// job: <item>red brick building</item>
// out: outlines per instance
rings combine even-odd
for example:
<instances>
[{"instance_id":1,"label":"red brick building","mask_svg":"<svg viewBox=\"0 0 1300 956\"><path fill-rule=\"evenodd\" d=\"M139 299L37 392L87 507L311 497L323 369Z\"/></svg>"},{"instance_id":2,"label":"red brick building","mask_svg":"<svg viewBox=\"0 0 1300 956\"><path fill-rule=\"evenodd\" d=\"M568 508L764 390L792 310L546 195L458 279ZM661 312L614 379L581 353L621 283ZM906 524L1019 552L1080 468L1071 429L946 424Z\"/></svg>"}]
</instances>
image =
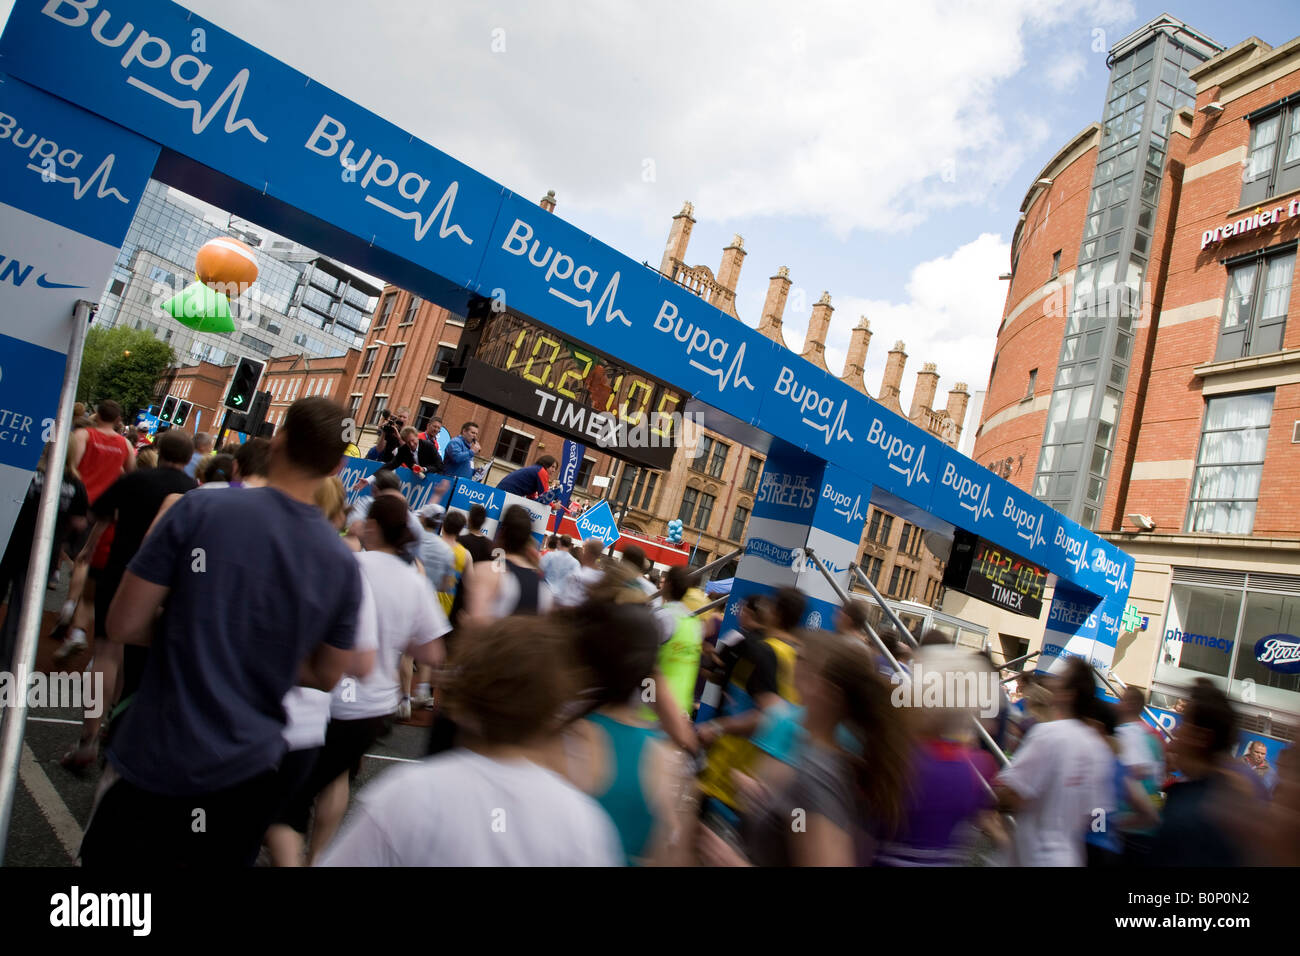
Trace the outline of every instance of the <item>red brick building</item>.
<instances>
[{"instance_id":1,"label":"red brick building","mask_svg":"<svg viewBox=\"0 0 1300 956\"><path fill-rule=\"evenodd\" d=\"M1257 730L1291 739L1300 716L1300 677L1286 666L1300 636L1300 321L1288 319L1300 306L1293 279L1300 228L1300 38L1275 49L1254 37L1226 50L1173 18L1161 17L1115 46L1102 123L1088 127L1049 162L1028 192L1014 239L1009 291L975 449L976 459L1132 553L1137 562L1131 595L1133 629L1121 634L1113 670L1126 681L1152 689L1168 704L1196 677L1209 676L1233 697ZM989 623L1009 650L1041 640L1043 622L997 613L954 595L944 609Z\"/></svg>"},{"instance_id":2,"label":"red brick building","mask_svg":"<svg viewBox=\"0 0 1300 956\"><path fill-rule=\"evenodd\" d=\"M234 366L220 366L201 360L197 365L181 366L160 381L156 404L160 405L169 396L193 403L193 408L182 430L192 435L203 432L215 435L219 429L225 410L222 405L234 371Z\"/></svg>"}]
</instances>

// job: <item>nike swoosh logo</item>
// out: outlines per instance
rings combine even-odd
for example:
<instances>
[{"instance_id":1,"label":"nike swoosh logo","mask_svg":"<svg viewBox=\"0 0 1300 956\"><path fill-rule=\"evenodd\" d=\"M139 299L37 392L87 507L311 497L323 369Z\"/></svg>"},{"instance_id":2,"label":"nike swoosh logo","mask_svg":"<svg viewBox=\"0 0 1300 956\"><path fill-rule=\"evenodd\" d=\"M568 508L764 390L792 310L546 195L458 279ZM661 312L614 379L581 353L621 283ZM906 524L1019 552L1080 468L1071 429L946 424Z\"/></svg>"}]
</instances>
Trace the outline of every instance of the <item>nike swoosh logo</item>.
<instances>
[{"instance_id":1,"label":"nike swoosh logo","mask_svg":"<svg viewBox=\"0 0 1300 956\"><path fill-rule=\"evenodd\" d=\"M47 280L46 275L43 274L37 277L36 282L39 287L50 289L73 289L86 288L79 285L58 283Z\"/></svg>"}]
</instances>

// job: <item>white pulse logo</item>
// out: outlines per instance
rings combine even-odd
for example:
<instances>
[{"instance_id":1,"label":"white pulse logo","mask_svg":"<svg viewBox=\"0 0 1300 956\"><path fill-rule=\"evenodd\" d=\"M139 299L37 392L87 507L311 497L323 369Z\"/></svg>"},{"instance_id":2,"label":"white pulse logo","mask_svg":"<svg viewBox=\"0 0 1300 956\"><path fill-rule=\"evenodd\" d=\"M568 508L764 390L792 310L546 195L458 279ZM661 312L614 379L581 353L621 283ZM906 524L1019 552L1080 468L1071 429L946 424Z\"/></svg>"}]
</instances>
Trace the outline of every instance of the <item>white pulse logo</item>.
<instances>
[{"instance_id":1,"label":"white pulse logo","mask_svg":"<svg viewBox=\"0 0 1300 956\"><path fill-rule=\"evenodd\" d=\"M754 387L751 380L742 372L746 344L742 342L736 352L730 365L726 370L708 368L692 358L689 364L709 375L717 378L719 392L723 392L729 385L734 383L737 388L743 386L753 391Z\"/></svg>"},{"instance_id":2,"label":"white pulse logo","mask_svg":"<svg viewBox=\"0 0 1300 956\"><path fill-rule=\"evenodd\" d=\"M802 421L811 427L824 433L826 437L826 442L828 446L833 439L847 438L852 442L852 437L844 426L847 408L847 402L843 400L835 418L832 422L819 424L804 417Z\"/></svg>"},{"instance_id":3,"label":"white pulse logo","mask_svg":"<svg viewBox=\"0 0 1300 956\"><path fill-rule=\"evenodd\" d=\"M233 133L246 128L254 138L264 143L268 141L267 136L261 133L249 118L236 119L251 72L245 68L238 72L205 115L202 111L202 104L196 99L181 100L154 87L135 77L128 77L126 82L177 109L190 110L192 114L192 132L197 135L205 131L218 112L230 100L224 123L224 132Z\"/></svg>"},{"instance_id":4,"label":"white pulse logo","mask_svg":"<svg viewBox=\"0 0 1300 956\"><path fill-rule=\"evenodd\" d=\"M418 210L403 211L371 195L365 196L366 201L401 219L412 220L415 224L414 234L416 241L422 241L436 218L441 214L441 223L439 227L439 238L444 239L453 234L467 245L472 245L472 241L459 226L451 223L450 219L458 192L458 181L453 181L428 216L422 219Z\"/></svg>"},{"instance_id":5,"label":"white pulse logo","mask_svg":"<svg viewBox=\"0 0 1300 956\"><path fill-rule=\"evenodd\" d=\"M611 278L597 301L593 304L590 299L578 300L552 287L547 291L569 304L584 310L587 314L586 323L589 328L604 310L606 324L615 320L621 321L625 326L631 327L631 323L621 309L614 309L614 300L617 293L620 276L620 272L616 271Z\"/></svg>"},{"instance_id":6,"label":"white pulse logo","mask_svg":"<svg viewBox=\"0 0 1300 956\"><path fill-rule=\"evenodd\" d=\"M974 514L977 521L986 516L992 516L993 512L987 506L989 494L989 489L986 484L981 498L977 503L959 502L960 506Z\"/></svg>"},{"instance_id":7,"label":"white pulse logo","mask_svg":"<svg viewBox=\"0 0 1300 956\"><path fill-rule=\"evenodd\" d=\"M83 183L76 175L61 176L53 169L52 165L44 167L33 164L27 164L28 169L39 173L56 182L73 184L73 193L76 200L82 199L94 184L96 188L96 199L111 196L123 203L128 203L127 198L119 191L108 184L109 175L113 169L116 154L109 153L94 172Z\"/></svg>"}]
</instances>

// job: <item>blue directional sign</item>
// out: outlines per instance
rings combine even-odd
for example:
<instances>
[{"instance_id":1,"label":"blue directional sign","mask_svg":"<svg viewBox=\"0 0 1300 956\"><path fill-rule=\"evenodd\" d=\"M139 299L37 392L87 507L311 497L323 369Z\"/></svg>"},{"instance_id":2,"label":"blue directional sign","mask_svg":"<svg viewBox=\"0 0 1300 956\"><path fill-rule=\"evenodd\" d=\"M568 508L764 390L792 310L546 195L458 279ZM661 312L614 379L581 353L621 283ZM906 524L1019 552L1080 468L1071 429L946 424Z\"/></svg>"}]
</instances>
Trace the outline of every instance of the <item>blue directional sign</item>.
<instances>
[{"instance_id":1,"label":"blue directional sign","mask_svg":"<svg viewBox=\"0 0 1300 956\"><path fill-rule=\"evenodd\" d=\"M620 538L620 534L616 525L614 516L607 502L602 500L595 506L589 509L575 519L575 524L583 539L599 538L607 548Z\"/></svg>"}]
</instances>

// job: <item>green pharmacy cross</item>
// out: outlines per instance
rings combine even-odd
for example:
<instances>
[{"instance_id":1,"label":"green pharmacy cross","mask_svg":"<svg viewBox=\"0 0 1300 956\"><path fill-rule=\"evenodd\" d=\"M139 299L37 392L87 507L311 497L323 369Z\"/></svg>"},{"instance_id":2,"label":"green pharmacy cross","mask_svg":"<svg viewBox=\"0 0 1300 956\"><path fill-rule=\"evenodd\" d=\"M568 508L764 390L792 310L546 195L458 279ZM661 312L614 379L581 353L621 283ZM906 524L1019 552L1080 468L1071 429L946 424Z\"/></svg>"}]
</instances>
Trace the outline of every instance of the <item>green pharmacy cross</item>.
<instances>
[{"instance_id":1,"label":"green pharmacy cross","mask_svg":"<svg viewBox=\"0 0 1300 956\"><path fill-rule=\"evenodd\" d=\"M1137 630L1141 624L1142 618L1135 605L1128 604L1121 619L1121 626L1125 632L1132 632Z\"/></svg>"}]
</instances>

